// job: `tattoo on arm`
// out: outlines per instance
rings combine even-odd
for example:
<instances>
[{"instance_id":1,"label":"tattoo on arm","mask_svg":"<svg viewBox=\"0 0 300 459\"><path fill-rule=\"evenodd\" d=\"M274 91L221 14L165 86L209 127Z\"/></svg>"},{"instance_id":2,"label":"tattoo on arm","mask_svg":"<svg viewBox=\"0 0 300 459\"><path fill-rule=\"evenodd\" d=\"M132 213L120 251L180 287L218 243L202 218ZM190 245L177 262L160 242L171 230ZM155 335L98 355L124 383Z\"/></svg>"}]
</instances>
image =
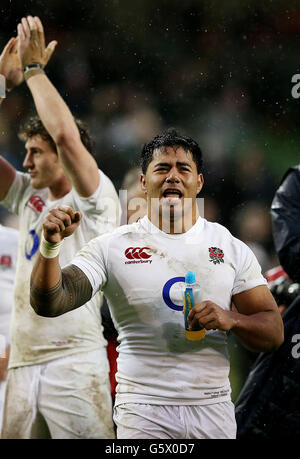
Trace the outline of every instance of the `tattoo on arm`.
<instances>
[{"instance_id":1,"label":"tattoo on arm","mask_svg":"<svg viewBox=\"0 0 300 459\"><path fill-rule=\"evenodd\" d=\"M47 289L36 287L31 280L31 286L30 301L33 308L37 314L46 317L55 317L75 309L84 304L92 297L92 287L86 275L79 268L74 265L70 265L62 269L62 275L58 283L54 287Z\"/></svg>"}]
</instances>

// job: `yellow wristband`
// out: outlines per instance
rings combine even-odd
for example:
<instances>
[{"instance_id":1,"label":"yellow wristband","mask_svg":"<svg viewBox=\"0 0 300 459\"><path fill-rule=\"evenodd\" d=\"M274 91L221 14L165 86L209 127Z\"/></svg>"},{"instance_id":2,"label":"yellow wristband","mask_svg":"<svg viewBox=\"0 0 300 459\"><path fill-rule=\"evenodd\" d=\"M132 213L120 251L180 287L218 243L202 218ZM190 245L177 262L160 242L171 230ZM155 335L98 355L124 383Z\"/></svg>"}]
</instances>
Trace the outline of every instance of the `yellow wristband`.
<instances>
[{"instance_id":1,"label":"yellow wristband","mask_svg":"<svg viewBox=\"0 0 300 459\"><path fill-rule=\"evenodd\" d=\"M43 234L42 235L41 241L39 249L42 256L49 259L54 258L59 255L60 249L61 243L62 245L63 240L57 243L53 243L46 241Z\"/></svg>"}]
</instances>

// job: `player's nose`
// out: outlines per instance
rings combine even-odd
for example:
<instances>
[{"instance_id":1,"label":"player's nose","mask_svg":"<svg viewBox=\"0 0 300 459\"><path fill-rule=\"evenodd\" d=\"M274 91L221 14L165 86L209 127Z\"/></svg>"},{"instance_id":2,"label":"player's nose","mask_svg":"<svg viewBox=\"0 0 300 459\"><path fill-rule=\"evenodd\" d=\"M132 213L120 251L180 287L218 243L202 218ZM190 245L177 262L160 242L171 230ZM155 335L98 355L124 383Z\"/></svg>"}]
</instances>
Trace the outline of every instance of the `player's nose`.
<instances>
[{"instance_id":1,"label":"player's nose","mask_svg":"<svg viewBox=\"0 0 300 459\"><path fill-rule=\"evenodd\" d=\"M32 168L33 167L33 163L32 156L30 153L31 152L27 152L23 162L23 167L26 169Z\"/></svg>"},{"instance_id":2,"label":"player's nose","mask_svg":"<svg viewBox=\"0 0 300 459\"><path fill-rule=\"evenodd\" d=\"M178 183L180 180L178 176L177 171L175 168L172 168L169 172L168 176L166 177L166 181L169 183Z\"/></svg>"}]
</instances>

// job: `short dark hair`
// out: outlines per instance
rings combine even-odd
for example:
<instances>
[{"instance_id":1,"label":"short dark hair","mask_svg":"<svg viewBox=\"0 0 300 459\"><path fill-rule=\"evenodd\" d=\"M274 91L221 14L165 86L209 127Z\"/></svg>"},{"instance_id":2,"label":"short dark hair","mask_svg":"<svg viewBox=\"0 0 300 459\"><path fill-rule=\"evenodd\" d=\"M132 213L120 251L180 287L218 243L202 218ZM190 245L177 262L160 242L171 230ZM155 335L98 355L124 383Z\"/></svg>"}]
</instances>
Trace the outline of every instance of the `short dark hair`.
<instances>
[{"instance_id":1,"label":"short dark hair","mask_svg":"<svg viewBox=\"0 0 300 459\"><path fill-rule=\"evenodd\" d=\"M198 174L202 172L203 163L202 156L202 152L197 142L196 142L192 138L179 134L175 129L171 128L156 136L150 141L144 145L142 149L140 161L143 175L145 174L149 165L153 158L153 153L155 149L159 149L164 147L181 146L185 151L189 151L192 153L193 159L196 164Z\"/></svg>"},{"instance_id":2,"label":"short dark hair","mask_svg":"<svg viewBox=\"0 0 300 459\"><path fill-rule=\"evenodd\" d=\"M25 142L30 138L37 135L40 135L42 139L48 142L55 152L57 152L56 144L43 125L41 119L37 116L30 116L21 126L19 132L19 139ZM92 153L93 147L93 142L88 131L87 125L82 121L78 119L74 119L75 122L79 131L81 140L83 144L90 153Z\"/></svg>"}]
</instances>

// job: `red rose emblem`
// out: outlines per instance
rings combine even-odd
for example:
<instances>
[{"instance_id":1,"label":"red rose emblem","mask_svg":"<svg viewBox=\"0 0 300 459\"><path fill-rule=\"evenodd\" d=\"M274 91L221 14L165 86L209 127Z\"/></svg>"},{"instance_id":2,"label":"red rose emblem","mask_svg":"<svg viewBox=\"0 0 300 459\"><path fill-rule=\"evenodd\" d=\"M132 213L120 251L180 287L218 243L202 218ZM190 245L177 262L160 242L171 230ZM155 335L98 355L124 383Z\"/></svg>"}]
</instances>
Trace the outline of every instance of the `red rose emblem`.
<instances>
[{"instance_id":1,"label":"red rose emblem","mask_svg":"<svg viewBox=\"0 0 300 459\"><path fill-rule=\"evenodd\" d=\"M209 261L211 261L215 264L225 263L224 262L223 257L224 259L224 254L222 250L216 247L211 247L207 250L209 250Z\"/></svg>"}]
</instances>

